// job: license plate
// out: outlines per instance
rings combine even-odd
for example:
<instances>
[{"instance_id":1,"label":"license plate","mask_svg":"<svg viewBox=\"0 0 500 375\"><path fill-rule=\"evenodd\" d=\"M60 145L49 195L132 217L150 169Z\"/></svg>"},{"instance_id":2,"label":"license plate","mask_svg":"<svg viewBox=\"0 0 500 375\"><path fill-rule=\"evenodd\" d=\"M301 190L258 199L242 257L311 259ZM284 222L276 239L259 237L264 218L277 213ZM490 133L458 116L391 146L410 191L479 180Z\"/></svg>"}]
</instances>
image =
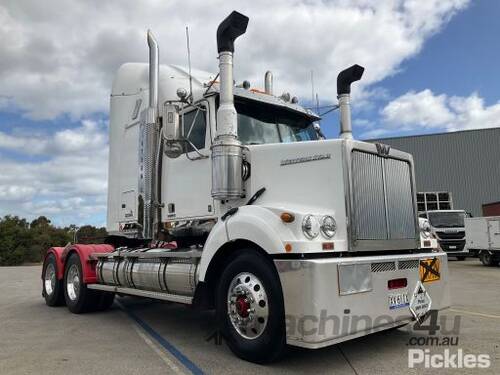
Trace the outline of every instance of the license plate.
<instances>
[{"instance_id":1,"label":"license plate","mask_svg":"<svg viewBox=\"0 0 500 375\"><path fill-rule=\"evenodd\" d=\"M392 293L388 295L389 307L391 310L409 306L409 299L408 292L405 290L404 292L394 293Z\"/></svg>"},{"instance_id":2,"label":"license plate","mask_svg":"<svg viewBox=\"0 0 500 375\"><path fill-rule=\"evenodd\" d=\"M440 260L437 258L433 258L431 259L426 259L420 260L419 273L420 277L420 281L424 283L429 282L440 280Z\"/></svg>"},{"instance_id":3,"label":"license plate","mask_svg":"<svg viewBox=\"0 0 500 375\"><path fill-rule=\"evenodd\" d=\"M457 247L453 245L451 245L450 244L449 249L456 249Z\"/></svg>"}]
</instances>

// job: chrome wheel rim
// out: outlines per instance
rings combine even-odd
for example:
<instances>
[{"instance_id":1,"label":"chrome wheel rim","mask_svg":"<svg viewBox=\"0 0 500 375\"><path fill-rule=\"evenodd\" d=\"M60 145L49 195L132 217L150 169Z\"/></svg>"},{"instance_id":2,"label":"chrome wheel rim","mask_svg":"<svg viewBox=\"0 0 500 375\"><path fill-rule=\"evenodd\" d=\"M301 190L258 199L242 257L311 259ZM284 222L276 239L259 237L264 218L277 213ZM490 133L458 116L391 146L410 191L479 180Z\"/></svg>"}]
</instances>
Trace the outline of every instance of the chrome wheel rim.
<instances>
[{"instance_id":1,"label":"chrome wheel rim","mask_svg":"<svg viewBox=\"0 0 500 375\"><path fill-rule=\"evenodd\" d=\"M227 300L228 316L237 333L245 339L256 339L263 333L267 325L269 313L268 300L267 294L261 280L251 273L247 272L243 272L235 276L229 285Z\"/></svg>"},{"instance_id":2,"label":"chrome wheel rim","mask_svg":"<svg viewBox=\"0 0 500 375\"><path fill-rule=\"evenodd\" d=\"M80 285L80 277L78 268L76 264L72 264L74 265L71 265L68 271L66 284L67 294L69 298L74 302L77 298L79 293Z\"/></svg>"},{"instance_id":3,"label":"chrome wheel rim","mask_svg":"<svg viewBox=\"0 0 500 375\"><path fill-rule=\"evenodd\" d=\"M51 263L49 263L46 268L45 272L44 281L45 291L48 295L52 295L54 292L56 281L55 266Z\"/></svg>"}]
</instances>

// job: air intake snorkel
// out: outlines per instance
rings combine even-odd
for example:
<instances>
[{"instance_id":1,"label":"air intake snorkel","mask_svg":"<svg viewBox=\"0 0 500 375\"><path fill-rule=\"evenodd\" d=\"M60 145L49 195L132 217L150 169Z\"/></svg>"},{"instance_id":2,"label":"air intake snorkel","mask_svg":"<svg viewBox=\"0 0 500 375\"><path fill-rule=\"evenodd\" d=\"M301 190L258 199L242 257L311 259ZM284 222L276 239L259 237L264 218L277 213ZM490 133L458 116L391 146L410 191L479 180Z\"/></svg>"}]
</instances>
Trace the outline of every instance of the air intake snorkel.
<instances>
[{"instance_id":1,"label":"air intake snorkel","mask_svg":"<svg viewBox=\"0 0 500 375\"><path fill-rule=\"evenodd\" d=\"M365 69L361 66L356 64L338 73L337 81L337 93L339 102L340 114L340 137L348 139L352 139L351 111L350 110L350 100L351 84L356 81L360 80Z\"/></svg>"},{"instance_id":2,"label":"air intake snorkel","mask_svg":"<svg viewBox=\"0 0 500 375\"><path fill-rule=\"evenodd\" d=\"M246 32L249 18L237 12L233 11L219 26L217 32L217 44L219 56L220 86L220 103L217 113L217 131L212 150L212 197L221 200L236 199L243 197L242 164L242 146L237 134L237 114L234 106L233 87L233 63L234 41Z\"/></svg>"}]
</instances>

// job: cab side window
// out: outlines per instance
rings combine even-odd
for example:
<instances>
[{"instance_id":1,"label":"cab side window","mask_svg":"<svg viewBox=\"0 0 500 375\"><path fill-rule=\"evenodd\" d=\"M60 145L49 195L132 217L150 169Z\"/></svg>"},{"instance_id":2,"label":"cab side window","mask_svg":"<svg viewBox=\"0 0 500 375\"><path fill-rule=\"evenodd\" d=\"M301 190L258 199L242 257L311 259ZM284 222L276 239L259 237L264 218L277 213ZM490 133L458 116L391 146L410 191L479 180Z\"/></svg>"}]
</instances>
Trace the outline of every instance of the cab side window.
<instances>
[{"instance_id":1,"label":"cab side window","mask_svg":"<svg viewBox=\"0 0 500 375\"><path fill-rule=\"evenodd\" d=\"M197 109L192 111L184 113L181 117L181 128L185 138L193 144L186 142L185 145L185 152L190 152L195 150L192 145L194 146L199 150L205 149L206 129L206 112L200 109Z\"/></svg>"}]
</instances>

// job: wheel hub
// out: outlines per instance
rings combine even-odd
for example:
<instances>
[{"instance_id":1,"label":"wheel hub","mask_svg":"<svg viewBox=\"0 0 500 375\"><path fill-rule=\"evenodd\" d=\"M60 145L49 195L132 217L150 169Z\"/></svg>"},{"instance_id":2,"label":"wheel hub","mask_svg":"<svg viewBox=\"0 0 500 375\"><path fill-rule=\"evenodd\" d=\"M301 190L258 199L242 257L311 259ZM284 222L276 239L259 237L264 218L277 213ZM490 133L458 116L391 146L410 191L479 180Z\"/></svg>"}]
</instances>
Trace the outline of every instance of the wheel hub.
<instances>
[{"instance_id":1,"label":"wheel hub","mask_svg":"<svg viewBox=\"0 0 500 375\"><path fill-rule=\"evenodd\" d=\"M236 307L237 311L240 316L245 318L249 316L249 312L250 306L246 297L240 296L239 296L236 301Z\"/></svg>"},{"instance_id":2,"label":"wheel hub","mask_svg":"<svg viewBox=\"0 0 500 375\"><path fill-rule=\"evenodd\" d=\"M74 302L77 298L79 293L80 283L80 277L78 268L75 263L74 265L73 263L68 271L66 287L67 289L67 293L69 297Z\"/></svg>"},{"instance_id":3,"label":"wheel hub","mask_svg":"<svg viewBox=\"0 0 500 375\"><path fill-rule=\"evenodd\" d=\"M227 297L228 315L233 326L238 334L247 339L254 339L260 336L266 327L269 313L268 298L262 282L254 275L248 272L238 274L234 277L229 286Z\"/></svg>"},{"instance_id":4,"label":"wheel hub","mask_svg":"<svg viewBox=\"0 0 500 375\"><path fill-rule=\"evenodd\" d=\"M54 265L50 263L46 267L44 280L45 290L48 295L52 295L54 291L56 280L55 270Z\"/></svg>"}]
</instances>

